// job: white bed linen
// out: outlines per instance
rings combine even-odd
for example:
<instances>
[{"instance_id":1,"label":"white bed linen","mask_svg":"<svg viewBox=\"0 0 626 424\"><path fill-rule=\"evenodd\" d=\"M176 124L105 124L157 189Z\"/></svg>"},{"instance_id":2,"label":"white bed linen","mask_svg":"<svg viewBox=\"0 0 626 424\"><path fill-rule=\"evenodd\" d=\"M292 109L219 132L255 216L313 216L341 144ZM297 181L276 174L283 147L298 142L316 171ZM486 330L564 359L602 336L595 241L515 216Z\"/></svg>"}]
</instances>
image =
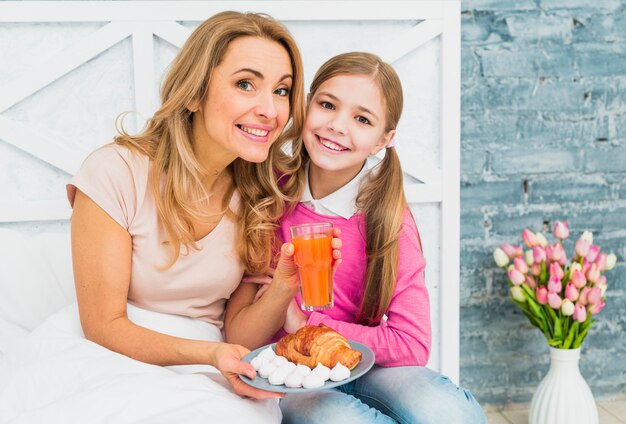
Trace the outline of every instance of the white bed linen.
<instances>
[{"instance_id":1,"label":"white bed linen","mask_svg":"<svg viewBox=\"0 0 626 424\"><path fill-rule=\"evenodd\" d=\"M113 352L85 339L80 328L76 303L53 315L31 333L12 344L0 361L0 423L207 423L281 423L281 414L276 400L258 400L244 399L234 394L222 376L210 367L162 367L146 364ZM221 338L219 330L209 324L185 318L146 311L129 305L129 316L133 321L160 331L181 336L213 340Z\"/></svg>"}]
</instances>

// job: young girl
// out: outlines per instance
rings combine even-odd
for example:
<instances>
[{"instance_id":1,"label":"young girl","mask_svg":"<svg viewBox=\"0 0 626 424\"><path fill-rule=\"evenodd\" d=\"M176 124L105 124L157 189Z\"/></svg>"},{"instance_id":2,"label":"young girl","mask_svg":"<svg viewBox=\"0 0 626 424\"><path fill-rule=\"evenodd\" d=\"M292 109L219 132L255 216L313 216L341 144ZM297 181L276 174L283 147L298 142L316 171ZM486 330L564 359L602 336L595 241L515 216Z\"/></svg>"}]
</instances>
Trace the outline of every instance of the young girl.
<instances>
[{"instance_id":1,"label":"young girl","mask_svg":"<svg viewBox=\"0 0 626 424\"><path fill-rule=\"evenodd\" d=\"M486 420L481 408L468 391L458 387L445 377L424 367L428 361L431 343L429 300L424 279L425 262L417 229L405 199L400 162L394 147L394 138L403 103L401 83L393 68L371 53L347 53L332 58L319 69L310 88L307 113L301 139L294 143L293 151L303 159L305 185L304 194L295 210L280 220L282 240L290 240L289 229L291 225L309 222L330 222L342 231L342 264L335 273L334 307L323 312L301 312L299 295L288 308L284 331L292 333L305 325L325 324L351 339L369 346L375 353L377 365L361 378L332 390L301 394L288 394L281 402L284 423L375 422L428 423L482 423ZM384 159L377 166L368 158L386 148Z\"/></svg>"}]
</instances>

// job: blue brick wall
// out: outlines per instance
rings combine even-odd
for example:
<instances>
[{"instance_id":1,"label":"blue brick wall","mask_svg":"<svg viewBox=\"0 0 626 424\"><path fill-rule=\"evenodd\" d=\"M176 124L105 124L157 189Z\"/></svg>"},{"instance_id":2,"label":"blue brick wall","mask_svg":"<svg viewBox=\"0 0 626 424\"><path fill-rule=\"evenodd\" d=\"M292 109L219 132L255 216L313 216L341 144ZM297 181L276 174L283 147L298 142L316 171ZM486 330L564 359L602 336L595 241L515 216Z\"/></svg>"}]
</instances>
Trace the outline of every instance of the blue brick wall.
<instances>
[{"instance_id":1,"label":"blue brick wall","mask_svg":"<svg viewBox=\"0 0 626 424\"><path fill-rule=\"evenodd\" d=\"M530 325L509 299L503 271L494 267L491 250L505 241L521 243L520 233L525 227L537 231L551 228L555 219L567 219L575 238L585 229L593 230L596 244L618 255L618 265L608 275L607 305L592 328L582 348L581 371L598 399L626 393L626 171L626 2L617 0L476 0L462 2L462 63L461 300L461 380L483 404L500 405L529 401L536 387L548 368L548 348L542 335Z\"/></svg>"}]
</instances>

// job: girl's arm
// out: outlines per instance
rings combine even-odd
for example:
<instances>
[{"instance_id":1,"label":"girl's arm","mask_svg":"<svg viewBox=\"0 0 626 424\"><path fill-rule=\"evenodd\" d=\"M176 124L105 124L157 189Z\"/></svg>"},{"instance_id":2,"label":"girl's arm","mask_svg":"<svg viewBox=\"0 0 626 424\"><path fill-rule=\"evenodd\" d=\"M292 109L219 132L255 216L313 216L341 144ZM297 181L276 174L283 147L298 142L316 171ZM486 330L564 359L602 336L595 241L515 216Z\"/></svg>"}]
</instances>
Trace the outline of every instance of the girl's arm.
<instances>
[{"instance_id":1,"label":"girl's arm","mask_svg":"<svg viewBox=\"0 0 626 424\"><path fill-rule=\"evenodd\" d=\"M382 366L390 366L425 365L428 361L431 344L431 333L429 299L424 278L425 263L416 230L412 218L409 214L402 227L399 244L398 277L393 297L387 313L388 319L377 326L373 327L336 320L322 313L314 312L308 318L306 325L315 325L324 324L334 329L349 339L365 344L373 350L376 356L376 363ZM293 314L287 320L293 322ZM285 327L289 332L294 329Z\"/></svg>"},{"instance_id":2,"label":"girl's arm","mask_svg":"<svg viewBox=\"0 0 626 424\"><path fill-rule=\"evenodd\" d=\"M253 303L257 290L257 284L242 282L231 296L227 304L224 325L225 338L230 343L238 343L250 349L254 349L264 345L284 324L287 307L297 292L299 285L296 266L293 261L294 245L286 242L281 248L280 258L268 288L258 301Z\"/></svg>"},{"instance_id":3,"label":"girl's arm","mask_svg":"<svg viewBox=\"0 0 626 424\"><path fill-rule=\"evenodd\" d=\"M296 266L294 262L294 247L292 243L284 243L281 248L280 258L268 288L255 303L255 297L257 293L257 285L242 282L232 295L227 304L224 329L226 340L231 343L240 344L250 349L255 349L266 344L284 325L288 308L294 297L300 285ZM333 251L333 274L341 263L341 248L340 229L334 228L333 233L332 245Z\"/></svg>"},{"instance_id":4,"label":"girl's arm","mask_svg":"<svg viewBox=\"0 0 626 424\"><path fill-rule=\"evenodd\" d=\"M132 242L130 234L84 193L77 189L71 223L73 267L78 304L82 328L86 338L111 350L143 362L159 365L209 364L217 367L231 383L238 394L260 398L276 396L242 383L236 375L240 373L255 377L254 368L239 359L249 351L242 347L223 343L192 340L170 336L136 325L128 319L126 307L130 281L132 249Z\"/></svg>"}]
</instances>

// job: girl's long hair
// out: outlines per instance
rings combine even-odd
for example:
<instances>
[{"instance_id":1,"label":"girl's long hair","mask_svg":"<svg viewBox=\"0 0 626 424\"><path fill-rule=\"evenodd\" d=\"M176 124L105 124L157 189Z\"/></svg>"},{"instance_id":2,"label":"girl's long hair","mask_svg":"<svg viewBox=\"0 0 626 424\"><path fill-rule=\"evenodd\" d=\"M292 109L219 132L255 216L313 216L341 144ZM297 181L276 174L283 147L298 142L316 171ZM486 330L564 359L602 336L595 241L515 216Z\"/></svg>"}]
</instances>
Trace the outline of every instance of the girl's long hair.
<instances>
[{"instance_id":1,"label":"girl's long hair","mask_svg":"<svg viewBox=\"0 0 626 424\"><path fill-rule=\"evenodd\" d=\"M228 167L232 175L233 185L224 197L223 208L231 217L235 212L227 210L230 198L235 188L240 192L241 204L236 214L239 230L238 252L248 272L260 273L268 270L275 242L276 222L284 212L286 205L292 208L301 189L296 177L300 170L300 159L283 153L284 145L301 133L304 117L303 72L301 56L295 41L287 29L269 16L251 13L221 12L202 23L190 36L171 65L161 89L161 106L138 135L128 135L120 124L115 142L147 155L152 163L151 182L159 216L166 232L172 255L167 267L173 265L179 257L181 248L198 250L194 235L194 222L202 222L211 217L203 210L210 196L201 183L205 171L195 156L192 129L192 113L188 108L192 102L202 102L206 98L213 71L221 62L230 43L240 37L251 36L275 41L284 47L290 56L294 82L290 94L290 121L283 132L270 148L268 158L260 163L251 163L238 158ZM280 186L276 177L281 176Z\"/></svg>"},{"instance_id":2,"label":"girl's long hair","mask_svg":"<svg viewBox=\"0 0 626 424\"><path fill-rule=\"evenodd\" d=\"M377 325L389 307L395 287L397 277L399 236L404 214L407 204L403 188L403 176L399 158L394 148L388 148L382 161L361 185L356 201L357 209L365 214L366 228L367 272L361 304L356 318L358 323L370 326ZM386 109L385 133L396 128L403 108L403 96L401 82L394 69L375 55L361 52L352 52L333 57L318 70L310 87L310 99L322 83L338 75L367 75L379 84ZM301 149L301 155L306 161L307 155L305 149Z\"/></svg>"}]
</instances>

